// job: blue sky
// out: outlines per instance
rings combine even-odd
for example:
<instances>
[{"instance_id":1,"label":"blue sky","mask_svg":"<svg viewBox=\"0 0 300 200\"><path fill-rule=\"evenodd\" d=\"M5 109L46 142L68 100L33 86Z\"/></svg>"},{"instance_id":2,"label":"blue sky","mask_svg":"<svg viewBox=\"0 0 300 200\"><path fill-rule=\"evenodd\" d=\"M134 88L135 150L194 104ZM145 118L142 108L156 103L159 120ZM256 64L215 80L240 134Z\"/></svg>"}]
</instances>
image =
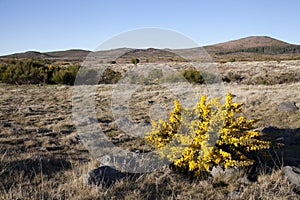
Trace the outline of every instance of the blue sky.
<instances>
[{"instance_id":1,"label":"blue sky","mask_svg":"<svg viewBox=\"0 0 300 200\"><path fill-rule=\"evenodd\" d=\"M44 52L49 51L72 49L76 48L92 50L108 39L120 33L143 27L153 27L170 29L181 33L191 38L201 46L230 40L253 35L266 35L292 43L300 44L300 1L296 0L207 0L187 0L183 1L169 0L81 0L0 0L0 55L33 50Z\"/></svg>"}]
</instances>

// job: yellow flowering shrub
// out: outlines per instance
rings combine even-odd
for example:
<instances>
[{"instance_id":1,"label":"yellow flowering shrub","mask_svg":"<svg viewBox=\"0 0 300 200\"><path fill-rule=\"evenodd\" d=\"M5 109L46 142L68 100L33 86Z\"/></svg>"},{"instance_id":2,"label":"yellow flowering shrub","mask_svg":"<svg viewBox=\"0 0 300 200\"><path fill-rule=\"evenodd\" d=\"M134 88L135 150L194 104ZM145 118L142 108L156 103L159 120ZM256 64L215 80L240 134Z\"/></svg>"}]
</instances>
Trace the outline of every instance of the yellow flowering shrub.
<instances>
[{"instance_id":1,"label":"yellow flowering shrub","mask_svg":"<svg viewBox=\"0 0 300 200\"><path fill-rule=\"evenodd\" d=\"M177 99L174 103L175 105L173 111L169 114L169 119L165 121L161 119L156 122L152 120L152 130L146 134L145 139L155 146L160 155L167 158L178 167L195 173L196 175L203 171L208 171L214 166L220 165L225 168L236 166L248 166L255 162L247 157L248 152L269 148L270 142L258 139L259 132L254 130L254 123L258 120L247 119L242 114L242 103L232 103L232 96L229 92L226 96L226 102L222 104L220 98L212 98L209 102L204 95L193 109L183 108Z\"/></svg>"}]
</instances>

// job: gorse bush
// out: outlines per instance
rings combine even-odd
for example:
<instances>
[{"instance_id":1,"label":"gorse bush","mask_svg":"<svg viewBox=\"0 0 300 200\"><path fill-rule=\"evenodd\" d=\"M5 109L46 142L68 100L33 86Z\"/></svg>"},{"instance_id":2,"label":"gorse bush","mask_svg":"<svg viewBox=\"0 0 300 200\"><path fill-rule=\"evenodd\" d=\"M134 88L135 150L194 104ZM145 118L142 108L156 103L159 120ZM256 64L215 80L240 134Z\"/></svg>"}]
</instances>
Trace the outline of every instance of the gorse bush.
<instances>
[{"instance_id":1,"label":"gorse bush","mask_svg":"<svg viewBox=\"0 0 300 200\"><path fill-rule=\"evenodd\" d=\"M249 166L255 162L247 157L248 152L269 148L270 142L258 139L259 132L254 130L254 125L257 120L248 120L242 114L242 103L232 103L232 95L228 93L224 104L220 103L220 98L213 98L207 103L206 96L202 96L201 99L193 109L183 108L176 99L175 106L169 116L169 120L164 121L161 118L158 122L152 121L152 130L146 134L146 140L155 146L161 156L166 158L180 169L189 171L198 176L201 172L209 171L214 166L220 165L224 168L236 166Z\"/></svg>"}]
</instances>

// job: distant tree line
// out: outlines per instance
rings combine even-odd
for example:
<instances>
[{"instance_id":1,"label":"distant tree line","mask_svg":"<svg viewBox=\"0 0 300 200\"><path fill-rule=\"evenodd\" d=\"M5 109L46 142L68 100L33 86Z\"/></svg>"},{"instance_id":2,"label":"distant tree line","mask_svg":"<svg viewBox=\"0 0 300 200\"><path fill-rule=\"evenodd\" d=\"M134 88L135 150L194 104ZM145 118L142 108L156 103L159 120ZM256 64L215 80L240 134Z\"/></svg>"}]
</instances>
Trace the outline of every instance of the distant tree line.
<instances>
[{"instance_id":1,"label":"distant tree line","mask_svg":"<svg viewBox=\"0 0 300 200\"><path fill-rule=\"evenodd\" d=\"M227 51L218 52L215 54L220 55L225 55L230 54L243 52L252 53L267 54L271 55L282 54L287 54L300 53L300 45L293 45L291 46L270 46L254 47L242 49L238 49Z\"/></svg>"}]
</instances>

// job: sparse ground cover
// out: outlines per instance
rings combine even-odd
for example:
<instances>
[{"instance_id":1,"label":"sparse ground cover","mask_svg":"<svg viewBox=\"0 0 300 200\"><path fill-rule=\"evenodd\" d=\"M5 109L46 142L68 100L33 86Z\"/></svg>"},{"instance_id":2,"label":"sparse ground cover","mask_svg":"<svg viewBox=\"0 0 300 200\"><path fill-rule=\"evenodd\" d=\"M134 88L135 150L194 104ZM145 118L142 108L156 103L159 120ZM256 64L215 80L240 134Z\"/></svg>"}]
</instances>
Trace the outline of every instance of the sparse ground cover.
<instances>
[{"instance_id":1,"label":"sparse ground cover","mask_svg":"<svg viewBox=\"0 0 300 200\"><path fill-rule=\"evenodd\" d=\"M278 105L283 102L292 101L299 107L300 103L299 82L294 79L281 84L254 84L256 79L260 77L280 77L284 74L295 73L299 71L299 61L284 61L280 62L239 62L220 64L219 69L222 75L234 73L244 77L240 82L235 80L224 84L224 93L231 92L234 96L234 101L244 102L244 114L250 118L261 118L256 127L261 131L273 127L267 136L271 141L282 143L290 147L282 150L276 148L270 150L273 164L260 163L257 181L249 182L243 178L247 176L245 171L239 171L237 174L207 178L191 178L176 173L168 168L143 175L134 181L125 179L117 182L109 188L88 185L85 181L85 176L88 171L96 167L98 163L88 151L80 140L72 116L72 96L73 86L55 85L11 85L1 84L0 93L0 199L7 199L169 199L299 199L299 189L284 178L281 173L281 167L286 164L299 165L300 161L299 133L300 121L300 111L284 112L278 110ZM116 140L124 133L116 128L113 114L111 110L111 96L115 85L98 85L95 99L96 103L96 115L99 126L114 144L130 151L143 150L151 150L142 137L132 137L125 141ZM148 116L154 104L164 105L166 109L171 109L176 96L157 85L147 85L142 87L136 92L128 105L132 115L132 119L138 122L144 122L149 120ZM207 89L203 85L191 84L191 88L198 94L207 93ZM178 92L182 91L181 84L177 83Z\"/></svg>"}]
</instances>

